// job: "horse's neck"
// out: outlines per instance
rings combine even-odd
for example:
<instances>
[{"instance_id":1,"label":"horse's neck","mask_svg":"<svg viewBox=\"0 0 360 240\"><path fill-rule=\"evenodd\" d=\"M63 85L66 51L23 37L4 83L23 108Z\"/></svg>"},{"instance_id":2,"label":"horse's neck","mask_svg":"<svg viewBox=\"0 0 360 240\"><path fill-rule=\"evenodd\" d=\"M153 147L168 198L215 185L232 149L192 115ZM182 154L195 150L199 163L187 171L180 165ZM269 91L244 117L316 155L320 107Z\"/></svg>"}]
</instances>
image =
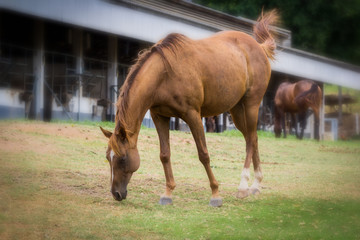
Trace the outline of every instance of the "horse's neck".
<instances>
[{"instance_id":1,"label":"horse's neck","mask_svg":"<svg viewBox=\"0 0 360 240\"><path fill-rule=\"evenodd\" d=\"M141 124L144 117L149 108L152 106L153 98L154 94L158 87L161 80L161 75L164 71L157 71L153 68L154 69L149 69L140 73L133 83L126 95L127 99L122 99L122 101L127 101L127 106L126 110L122 114L123 119L127 126L127 130L130 136L133 136L137 139L138 134L140 130Z\"/></svg>"},{"instance_id":2,"label":"horse's neck","mask_svg":"<svg viewBox=\"0 0 360 240\"><path fill-rule=\"evenodd\" d=\"M139 90L134 91L130 91L128 95L128 102L126 110L122 113L121 112L123 120L126 124L126 129L130 135L131 136L133 135L137 135L140 130L141 124L144 117L147 111L150 107L151 105L151 100L149 96L146 92L138 91Z\"/></svg>"}]
</instances>

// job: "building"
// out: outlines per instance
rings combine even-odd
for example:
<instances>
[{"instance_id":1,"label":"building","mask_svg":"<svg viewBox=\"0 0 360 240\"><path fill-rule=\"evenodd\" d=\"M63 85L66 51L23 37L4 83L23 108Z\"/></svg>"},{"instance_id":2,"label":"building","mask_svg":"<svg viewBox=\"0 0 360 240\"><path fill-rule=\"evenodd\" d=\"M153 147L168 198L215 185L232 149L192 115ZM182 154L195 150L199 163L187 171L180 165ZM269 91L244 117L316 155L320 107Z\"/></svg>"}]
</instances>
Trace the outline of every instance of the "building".
<instances>
[{"instance_id":1,"label":"building","mask_svg":"<svg viewBox=\"0 0 360 240\"><path fill-rule=\"evenodd\" d=\"M58 1L54 0L0 0L0 118L8 118L29 117L46 120L57 119L89 120L113 119L115 110L113 104L116 100L117 92L126 77L127 70L140 50L150 46L171 32L179 32L195 39L203 38L222 30L238 30L251 34L254 21L229 15L183 0L89 0L85 1L69 0ZM302 78L311 79L322 85L324 82L357 89L360 89L360 67L337 61L295 49L291 47L291 33L285 29L274 28L279 37L277 60L272 63L273 72L268 91L264 99L264 105L270 105L275 91L280 82L285 80L295 81ZM144 121L145 125L152 126L150 115L146 114ZM220 125L226 126L226 118L221 118Z\"/></svg>"}]
</instances>

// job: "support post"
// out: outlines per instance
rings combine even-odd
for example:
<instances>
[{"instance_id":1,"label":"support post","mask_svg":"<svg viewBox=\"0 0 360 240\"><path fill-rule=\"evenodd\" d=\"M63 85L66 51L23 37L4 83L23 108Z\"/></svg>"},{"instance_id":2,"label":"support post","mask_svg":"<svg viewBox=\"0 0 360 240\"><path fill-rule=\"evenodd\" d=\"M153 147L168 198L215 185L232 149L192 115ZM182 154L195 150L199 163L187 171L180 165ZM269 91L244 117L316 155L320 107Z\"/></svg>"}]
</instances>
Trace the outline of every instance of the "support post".
<instances>
[{"instance_id":1,"label":"support post","mask_svg":"<svg viewBox=\"0 0 360 240\"><path fill-rule=\"evenodd\" d=\"M112 86L117 85L118 85L118 62L117 57L118 47L117 40L116 36L109 36L108 41L108 60L110 64L108 67L107 76L107 90L106 95L109 100L110 100L111 104L107 109L107 113L110 117L116 113L116 105L112 103L116 103L116 94L112 94L113 89Z\"/></svg>"},{"instance_id":2,"label":"support post","mask_svg":"<svg viewBox=\"0 0 360 240\"><path fill-rule=\"evenodd\" d=\"M78 89L77 93L78 101L78 106L77 121L80 121L81 104L81 100L83 91L82 81L83 67L83 33L81 29L74 29L73 40L74 45L74 49L73 50L76 57L76 73L78 76Z\"/></svg>"},{"instance_id":3,"label":"support post","mask_svg":"<svg viewBox=\"0 0 360 240\"><path fill-rule=\"evenodd\" d=\"M338 112L339 125L341 126L342 124L342 104L343 100L342 93L342 87L340 86L338 86L338 103L339 107Z\"/></svg>"},{"instance_id":4,"label":"support post","mask_svg":"<svg viewBox=\"0 0 360 240\"><path fill-rule=\"evenodd\" d=\"M319 131L319 135L320 140L324 140L325 126L325 92L324 83L322 83L320 87L322 91L322 101L319 112Z\"/></svg>"},{"instance_id":5,"label":"support post","mask_svg":"<svg viewBox=\"0 0 360 240\"><path fill-rule=\"evenodd\" d=\"M221 132L223 132L227 130L227 112L224 112L222 115L222 127Z\"/></svg>"},{"instance_id":6,"label":"support post","mask_svg":"<svg viewBox=\"0 0 360 240\"><path fill-rule=\"evenodd\" d=\"M34 22L34 38L35 48L33 58L33 66L34 78L33 93L34 97L33 100L33 104L31 108L31 112L30 117L34 119L41 120L43 119L44 101L44 67L45 63L44 48L44 24L42 20L38 20Z\"/></svg>"}]
</instances>

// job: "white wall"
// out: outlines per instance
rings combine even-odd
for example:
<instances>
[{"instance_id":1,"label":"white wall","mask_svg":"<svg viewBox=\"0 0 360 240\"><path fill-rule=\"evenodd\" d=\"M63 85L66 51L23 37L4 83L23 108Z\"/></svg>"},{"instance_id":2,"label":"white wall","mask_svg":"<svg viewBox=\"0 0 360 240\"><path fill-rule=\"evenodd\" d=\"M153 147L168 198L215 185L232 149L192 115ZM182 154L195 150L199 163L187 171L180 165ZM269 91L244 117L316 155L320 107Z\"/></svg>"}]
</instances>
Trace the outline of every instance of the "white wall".
<instances>
[{"instance_id":1,"label":"white wall","mask_svg":"<svg viewBox=\"0 0 360 240\"><path fill-rule=\"evenodd\" d=\"M21 102L19 99L19 94L24 91L14 89L10 89L6 88L7 89L1 88L0 89L0 106L10 106L16 108L20 108L25 109L25 102Z\"/></svg>"}]
</instances>

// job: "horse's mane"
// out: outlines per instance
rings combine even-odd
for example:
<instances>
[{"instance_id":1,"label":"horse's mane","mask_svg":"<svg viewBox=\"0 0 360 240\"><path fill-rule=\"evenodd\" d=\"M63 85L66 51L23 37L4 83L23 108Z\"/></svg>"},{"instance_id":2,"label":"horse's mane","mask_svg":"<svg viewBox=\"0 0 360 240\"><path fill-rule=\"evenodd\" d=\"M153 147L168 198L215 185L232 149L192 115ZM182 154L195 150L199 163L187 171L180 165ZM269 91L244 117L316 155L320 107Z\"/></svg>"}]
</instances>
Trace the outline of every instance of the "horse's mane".
<instances>
[{"instance_id":1,"label":"horse's mane","mask_svg":"<svg viewBox=\"0 0 360 240\"><path fill-rule=\"evenodd\" d=\"M139 52L138 57L135 64L131 66L128 74L124 84L120 89L120 96L116 104L117 108L117 112L115 121L118 120L116 126L116 130L119 128L118 123L126 129L127 129L124 117L126 113L128 105L128 95L129 91L135 80L137 75L145 63L154 53L158 53L160 55L167 70L171 69L171 65L168 59L168 53L173 54L175 57L179 51L183 46L187 38L183 34L173 33L167 36L151 47L143 50Z\"/></svg>"},{"instance_id":2,"label":"horse's mane","mask_svg":"<svg viewBox=\"0 0 360 240\"><path fill-rule=\"evenodd\" d=\"M295 103L299 105L300 106L305 104L306 102L311 105L318 105L321 100L321 96L318 91L318 85L315 83L311 81L308 82L312 83L312 84L310 89L300 94L294 99Z\"/></svg>"},{"instance_id":3,"label":"horse's mane","mask_svg":"<svg viewBox=\"0 0 360 240\"><path fill-rule=\"evenodd\" d=\"M184 45L186 40L187 40L187 37L181 34L176 33L172 33L158 43L153 46L151 50L152 52L156 52L160 54L162 56L162 60L164 61L165 66L170 68L171 70L171 65L168 59L167 54L164 50L169 50L167 51L171 52L175 57Z\"/></svg>"}]
</instances>

